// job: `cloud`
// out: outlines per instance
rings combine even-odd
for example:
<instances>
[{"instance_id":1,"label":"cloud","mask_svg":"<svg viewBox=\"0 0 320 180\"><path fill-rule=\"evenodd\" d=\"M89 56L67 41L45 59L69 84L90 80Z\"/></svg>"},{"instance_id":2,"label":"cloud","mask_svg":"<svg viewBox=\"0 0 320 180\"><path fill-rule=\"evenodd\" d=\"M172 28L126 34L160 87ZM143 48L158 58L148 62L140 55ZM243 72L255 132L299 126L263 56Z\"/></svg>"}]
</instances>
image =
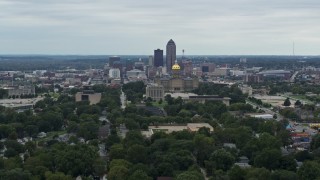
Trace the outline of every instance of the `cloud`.
<instances>
[{"instance_id":1,"label":"cloud","mask_svg":"<svg viewBox=\"0 0 320 180\"><path fill-rule=\"evenodd\" d=\"M287 44L292 44L292 40L304 47L300 54L320 54L315 49L307 47L320 46L320 26L318 22L320 18L320 2L316 0L258 0L226 0L222 1L214 0L164 0L158 1L140 0L32 0L1 0L0 5L0 40L2 53L41 53L122 54L151 54L154 48L164 48L167 40L171 38L175 39L179 49L188 48L187 52L194 54L283 54L289 53Z\"/></svg>"}]
</instances>

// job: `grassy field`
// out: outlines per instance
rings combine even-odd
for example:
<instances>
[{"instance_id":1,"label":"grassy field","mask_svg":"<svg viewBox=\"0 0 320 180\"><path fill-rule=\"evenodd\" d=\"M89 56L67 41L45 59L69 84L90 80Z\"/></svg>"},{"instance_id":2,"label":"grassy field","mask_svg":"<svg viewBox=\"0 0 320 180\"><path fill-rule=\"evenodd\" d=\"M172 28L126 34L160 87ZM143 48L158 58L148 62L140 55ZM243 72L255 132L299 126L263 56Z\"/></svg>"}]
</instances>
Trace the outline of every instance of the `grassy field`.
<instances>
[{"instance_id":1,"label":"grassy field","mask_svg":"<svg viewBox=\"0 0 320 180\"><path fill-rule=\"evenodd\" d=\"M295 100L299 100L304 102L308 104L313 104L315 103L307 99L306 95L290 95L289 98Z\"/></svg>"},{"instance_id":2,"label":"grassy field","mask_svg":"<svg viewBox=\"0 0 320 180\"><path fill-rule=\"evenodd\" d=\"M58 135L57 136L64 134L68 133L67 132L66 130L63 131L58 131L48 132L46 137L44 138L40 138L40 141L45 141L52 140L54 136Z\"/></svg>"},{"instance_id":3,"label":"grassy field","mask_svg":"<svg viewBox=\"0 0 320 180\"><path fill-rule=\"evenodd\" d=\"M164 101L160 104L157 102L152 102L152 105L156 107L162 108L166 105L168 104L166 103L168 102Z\"/></svg>"},{"instance_id":4,"label":"grassy field","mask_svg":"<svg viewBox=\"0 0 320 180\"><path fill-rule=\"evenodd\" d=\"M59 99L60 94L58 93L51 92L48 94L52 97L57 99L58 97Z\"/></svg>"}]
</instances>

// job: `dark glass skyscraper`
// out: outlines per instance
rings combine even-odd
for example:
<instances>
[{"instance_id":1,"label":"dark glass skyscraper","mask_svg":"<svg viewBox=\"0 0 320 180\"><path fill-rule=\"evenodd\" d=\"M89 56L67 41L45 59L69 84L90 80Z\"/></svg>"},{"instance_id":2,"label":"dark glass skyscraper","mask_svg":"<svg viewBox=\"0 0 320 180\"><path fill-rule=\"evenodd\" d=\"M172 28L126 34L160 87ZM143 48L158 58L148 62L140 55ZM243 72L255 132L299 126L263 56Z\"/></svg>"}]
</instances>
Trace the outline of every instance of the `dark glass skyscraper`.
<instances>
[{"instance_id":1,"label":"dark glass skyscraper","mask_svg":"<svg viewBox=\"0 0 320 180\"><path fill-rule=\"evenodd\" d=\"M163 57L163 50L157 49L158 50L154 50L154 66L156 67L163 66L163 60L164 62Z\"/></svg>"},{"instance_id":2,"label":"dark glass skyscraper","mask_svg":"<svg viewBox=\"0 0 320 180\"><path fill-rule=\"evenodd\" d=\"M176 58L176 47L175 43L171 38L167 44L166 49L166 62L167 72L170 72L172 67L175 62Z\"/></svg>"},{"instance_id":3,"label":"dark glass skyscraper","mask_svg":"<svg viewBox=\"0 0 320 180\"><path fill-rule=\"evenodd\" d=\"M112 67L113 67L115 62L120 62L120 57L116 56L111 56L113 57L109 57L109 66Z\"/></svg>"}]
</instances>

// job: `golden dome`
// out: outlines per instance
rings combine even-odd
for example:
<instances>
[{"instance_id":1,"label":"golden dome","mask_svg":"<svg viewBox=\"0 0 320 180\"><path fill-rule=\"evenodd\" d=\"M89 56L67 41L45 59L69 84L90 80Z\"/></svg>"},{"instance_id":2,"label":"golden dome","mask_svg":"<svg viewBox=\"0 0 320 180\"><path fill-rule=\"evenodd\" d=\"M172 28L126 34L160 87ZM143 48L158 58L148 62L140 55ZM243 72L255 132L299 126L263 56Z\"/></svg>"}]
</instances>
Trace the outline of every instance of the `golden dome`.
<instances>
[{"instance_id":1,"label":"golden dome","mask_svg":"<svg viewBox=\"0 0 320 180\"><path fill-rule=\"evenodd\" d=\"M181 69L178 63L177 62L176 60L175 63L172 67L172 70L180 70Z\"/></svg>"}]
</instances>

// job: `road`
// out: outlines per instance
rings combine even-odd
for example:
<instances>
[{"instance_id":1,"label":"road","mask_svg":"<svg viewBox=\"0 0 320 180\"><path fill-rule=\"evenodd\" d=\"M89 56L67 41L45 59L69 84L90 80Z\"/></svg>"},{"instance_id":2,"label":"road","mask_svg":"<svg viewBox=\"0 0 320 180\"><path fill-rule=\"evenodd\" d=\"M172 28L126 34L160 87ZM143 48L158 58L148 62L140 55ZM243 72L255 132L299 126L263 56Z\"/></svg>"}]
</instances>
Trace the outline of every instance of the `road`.
<instances>
[{"instance_id":1,"label":"road","mask_svg":"<svg viewBox=\"0 0 320 180\"><path fill-rule=\"evenodd\" d=\"M121 89L120 101L121 99L121 108L124 109L126 108L126 97L123 91Z\"/></svg>"},{"instance_id":2,"label":"road","mask_svg":"<svg viewBox=\"0 0 320 180\"><path fill-rule=\"evenodd\" d=\"M275 114L277 115L277 119L275 120L280 121L283 119L283 118L284 117L277 112L275 112L268 108L266 108L262 106L256 104L250 101L246 100L246 103L252 105L254 108L258 106L259 108L260 109L264 111L265 113L273 115Z\"/></svg>"},{"instance_id":3,"label":"road","mask_svg":"<svg viewBox=\"0 0 320 180\"><path fill-rule=\"evenodd\" d=\"M295 73L291 76L290 81L290 83L294 83L295 82L295 78L299 72L300 71L295 71Z\"/></svg>"}]
</instances>

